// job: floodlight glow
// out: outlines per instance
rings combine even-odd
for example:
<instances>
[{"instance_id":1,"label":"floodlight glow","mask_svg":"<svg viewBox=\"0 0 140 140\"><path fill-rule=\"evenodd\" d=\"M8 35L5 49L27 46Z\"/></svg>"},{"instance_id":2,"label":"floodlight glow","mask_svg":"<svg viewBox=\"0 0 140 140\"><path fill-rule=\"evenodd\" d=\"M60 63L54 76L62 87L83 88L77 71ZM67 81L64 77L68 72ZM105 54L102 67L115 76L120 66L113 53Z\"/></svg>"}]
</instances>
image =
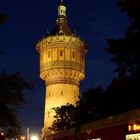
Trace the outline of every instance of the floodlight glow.
<instances>
[{"instance_id":1,"label":"floodlight glow","mask_svg":"<svg viewBox=\"0 0 140 140\"><path fill-rule=\"evenodd\" d=\"M31 140L38 140L38 136L34 135L32 137L31 135Z\"/></svg>"},{"instance_id":2,"label":"floodlight glow","mask_svg":"<svg viewBox=\"0 0 140 140\"><path fill-rule=\"evenodd\" d=\"M2 131L1 133L2 137L4 134Z\"/></svg>"}]
</instances>

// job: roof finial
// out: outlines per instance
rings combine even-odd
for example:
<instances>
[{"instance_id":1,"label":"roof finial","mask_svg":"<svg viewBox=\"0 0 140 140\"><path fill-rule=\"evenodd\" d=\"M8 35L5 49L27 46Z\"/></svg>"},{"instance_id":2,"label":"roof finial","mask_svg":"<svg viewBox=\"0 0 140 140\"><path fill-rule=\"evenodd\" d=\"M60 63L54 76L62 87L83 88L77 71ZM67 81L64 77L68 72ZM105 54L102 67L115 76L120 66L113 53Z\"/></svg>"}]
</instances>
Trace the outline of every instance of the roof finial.
<instances>
[{"instance_id":1,"label":"roof finial","mask_svg":"<svg viewBox=\"0 0 140 140\"><path fill-rule=\"evenodd\" d=\"M50 37L50 33L48 28L47 31L47 33Z\"/></svg>"},{"instance_id":2,"label":"roof finial","mask_svg":"<svg viewBox=\"0 0 140 140\"><path fill-rule=\"evenodd\" d=\"M58 8L58 16L62 16L66 17L66 7L63 1L64 0L60 0L60 2Z\"/></svg>"}]
</instances>

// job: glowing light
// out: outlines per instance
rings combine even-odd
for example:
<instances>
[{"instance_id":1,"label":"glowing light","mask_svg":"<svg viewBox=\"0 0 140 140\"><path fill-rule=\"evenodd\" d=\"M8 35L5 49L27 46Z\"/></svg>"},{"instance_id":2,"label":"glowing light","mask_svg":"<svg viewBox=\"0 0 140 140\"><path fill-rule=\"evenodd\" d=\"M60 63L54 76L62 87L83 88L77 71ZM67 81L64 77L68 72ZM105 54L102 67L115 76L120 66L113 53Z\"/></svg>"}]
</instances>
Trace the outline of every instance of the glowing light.
<instances>
[{"instance_id":1,"label":"glowing light","mask_svg":"<svg viewBox=\"0 0 140 140\"><path fill-rule=\"evenodd\" d=\"M21 136L21 139L24 140L25 140L25 136Z\"/></svg>"},{"instance_id":2,"label":"glowing light","mask_svg":"<svg viewBox=\"0 0 140 140\"><path fill-rule=\"evenodd\" d=\"M5 135L3 134L5 133L1 132L1 136Z\"/></svg>"},{"instance_id":3,"label":"glowing light","mask_svg":"<svg viewBox=\"0 0 140 140\"><path fill-rule=\"evenodd\" d=\"M140 130L140 124L131 124L133 125L128 125L128 131L135 131Z\"/></svg>"},{"instance_id":4,"label":"glowing light","mask_svg":"<svg viewBox=\"0 0 140 140\"><path fill-rule=\"evenodd\" d=\"M91 132L91 130L87 130L87 134L90 134Z\"/></svg>"},{"instance_id":5,"label":"glowing light","mask_svg":"<svg viewBox=\"0 0 140 140\"><path fill-rule=\"evenodd\" d=\"M131 131L131 125L128 125L128 130Z\"/></svg>"},{"instance_id":6,"label":"glowing light","mask_svg":"<svg viewBox=\"0 0 140 140\"><path fill-rule=\"evenodd\" d=\"M32 137L31 135L31 140L38 140L38 136L34 135Z\"/></svg>"},{"instance_id":7,"label":"glowing light","mask_svg":"<svg viewBox=\"0 0 140 140\"><path fill-rule=\"evenodd\" d=\"M133 130L137 130L137 125L135 124L133 124Z\"/></svg>"}]
</instances>

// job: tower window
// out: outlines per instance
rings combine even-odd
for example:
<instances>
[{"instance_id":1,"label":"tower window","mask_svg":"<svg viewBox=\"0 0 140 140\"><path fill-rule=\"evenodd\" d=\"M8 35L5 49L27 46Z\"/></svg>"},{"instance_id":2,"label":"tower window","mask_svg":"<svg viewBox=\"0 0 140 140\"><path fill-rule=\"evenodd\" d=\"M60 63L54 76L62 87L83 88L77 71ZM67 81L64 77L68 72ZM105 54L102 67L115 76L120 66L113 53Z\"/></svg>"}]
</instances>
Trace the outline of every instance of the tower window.
<instances>
[{"instance_id":1,"label":"tower window","mask_svg":"<svg viewBox=\"0 0 140 140\"><path fill-rule=\"evenodd\" d=\"M64 51L60 50L60 56L63 56L63 52Z\"/></svg>"},{"instance_id":2,"label":"tower window","mask_svg":"<svg viewBox=\"0 0 140 140\"><path fill-rule=\"evenodd\" d=\"M50 58L50 50L48 53L48 57Z\"/></svg>"},{"instance_id":3,"label":"tower window","mask_svg":"<svg viewBox=\"0 0 140 140\"><path fill-rule=\"evenodd\" d=\"M74 59L75 56L75 52L73 50L72 55Z\"/></svg>"},{"instance_id":4,"label":"tower window","mask_svg":"<svg viewBox=\"0 0 140 140\"><path fill-rule=\"evenodd\" d=\"M63 95L63 91L61 91L61 97Z\"/></svg>"},{"instance_id":5,"label":"tower window","mask_svg":"<svg viewBox=\"0 0 140 140\"><path fill-rule=\"evenodd\" d=\"M76 92L74 92L74 97L76 97Z\"/></svg>"},{"instance_id":6,"label":"tower window","mask_svg":"<svg viewBox=\"0 0 140 140\"><path fill-rule=\"evenodd\" d=\"M48 119L50 115L50 112L48 112Z\"/></svg>"},{"instance_id":7,"label":"tower window","mask_svg":"<svg viewBox=\"0 0 140 140\"><path fill-rule=\"evenodd\" d=\"M51 94L50 93L49 91L49 98Z\"/></svg>"}]
</instances>

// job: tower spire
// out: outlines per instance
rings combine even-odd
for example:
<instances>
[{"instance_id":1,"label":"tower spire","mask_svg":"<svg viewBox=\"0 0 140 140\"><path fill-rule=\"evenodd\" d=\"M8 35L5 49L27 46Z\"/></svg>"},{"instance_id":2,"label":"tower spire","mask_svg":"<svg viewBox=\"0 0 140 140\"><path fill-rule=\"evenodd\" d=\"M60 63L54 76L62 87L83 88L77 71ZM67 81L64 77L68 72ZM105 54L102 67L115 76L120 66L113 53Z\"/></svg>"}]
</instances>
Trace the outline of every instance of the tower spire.
<instances>
[{"instance_id":1,"label":"tower spire","mask_svg":"<svg viewBox=\"0 0 140 140\"><path fill-rule=\"evenodd\" d=\"M58 15L56 19L56 25L54 29L50 34L51 35L72 35L72 33L68 25L67 19L66 16L66 7L64 2L63 1L65 0L59 0L58 9Z\"/></svg>"}]
</instances>

